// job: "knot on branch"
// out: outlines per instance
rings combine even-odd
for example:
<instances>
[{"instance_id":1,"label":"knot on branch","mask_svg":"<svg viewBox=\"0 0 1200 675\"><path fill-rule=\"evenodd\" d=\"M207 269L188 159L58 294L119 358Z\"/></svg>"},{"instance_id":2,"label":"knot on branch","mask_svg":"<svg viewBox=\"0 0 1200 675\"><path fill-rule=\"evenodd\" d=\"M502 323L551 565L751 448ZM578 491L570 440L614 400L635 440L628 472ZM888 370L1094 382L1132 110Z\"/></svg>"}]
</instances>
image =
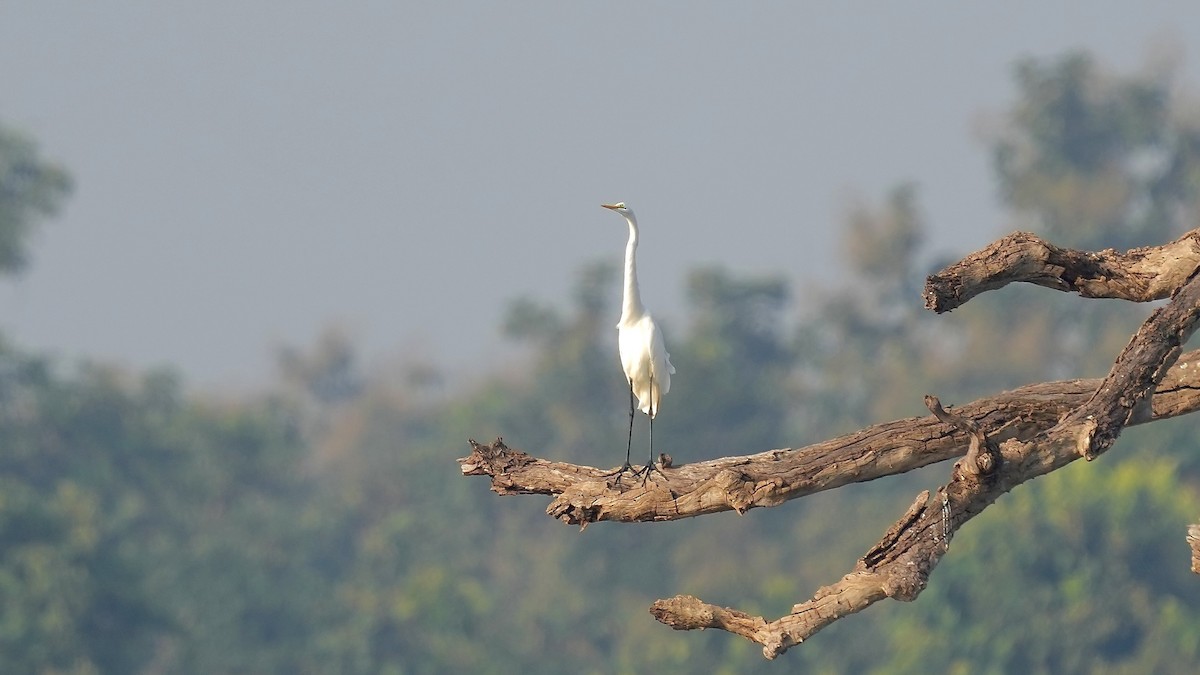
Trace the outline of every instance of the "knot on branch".
<instances>
[{"instance_id":1,"label":"knot on branch","mask_svg":"<svg viewBox=\"0 0 1200 675\"><path fill-rule=\"evenodd\" d=\"M570 525L579 525L581 529L594 522L598 522L603 511L601 507L596 502L596 496L583 496L567 491L552 501L545 511L548 515Z\"/></svg>"},{"instance_id":2,"label":"knot on branch","mask_svg":"<svg viewBox=\"0 0 1200 675\"><path fill-rule=\"evenodd\" d=\"M957 469L972 477L987 480L995 476L1002 462L1002 457L998 447L988 439L980 427L973 420L946 411L937 396L925 395L924 400L927 407L939 421L951 425L969 435L969 447L966 456L955 465Z\"/></svg>"},{"instance_id":3,"label":"knot on branch","mask_svg":"<svg viewBox=\"0 0 1200 675\"><path fill-rule=\"evenodd\" d=\"M728 505L739 514L743 514L753 506L754 500L754 482L744 473L731 469L722 469L712 479L713 484L724 495Z\"/></svg>"},{"instance_id":4,"label":"knot on branch","mask_svg":"<svg viewBox=\"0 0 1200 675\"><path fill-rule=\"evenodd\" d=\"M1089 416L1082 421L1076 439L1076 448L1079 455L1089 462L1096 458L1105 448L1098 445L1096 437L1096 432L1098 428L1098 423L1094 417Z\"/></svg>"}]
</instances>

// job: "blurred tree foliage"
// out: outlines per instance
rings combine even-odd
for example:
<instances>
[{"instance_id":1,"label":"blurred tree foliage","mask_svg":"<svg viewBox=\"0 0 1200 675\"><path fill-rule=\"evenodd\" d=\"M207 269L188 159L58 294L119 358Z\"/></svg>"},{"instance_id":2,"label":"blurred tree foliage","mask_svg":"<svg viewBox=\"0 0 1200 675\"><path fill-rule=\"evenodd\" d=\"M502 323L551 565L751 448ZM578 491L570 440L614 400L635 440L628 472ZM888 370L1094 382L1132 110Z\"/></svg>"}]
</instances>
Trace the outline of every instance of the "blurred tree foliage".
<instances>
[{"instance_id":1,"label":"blurred tree foliage","mask_svg":"<svg viewBox=\"0 0 1200 675\"><path fill-rule=\"evenodd\" d=\"M27 262L28 238L39 219L55 214L72 185L70 177L64 169L40 157L36 144L24 135L0 125L0 272L11 273L20 271Z\"/></svg>"},{"instance_id":2,"label":"blurred tree foliage","mask_svg":"<svg viewBox=\"0 0 1200 675\"><path fill-rule=\"evenodd\" d=\"M650 525L597 525L580 534L546 518L540 498L495 498L480 480L462 479L452 459L466 453L464 438L496 435L540 455L604 466L619 464L627 417L614 333L619 285L614 263L583 268L566 309L523 298L513 303L501 329L527 350L520 370L501 367L467 391L432 397L428 364L405 364L405 376L360 367L352 339L333 330L310 349L282 349L278 393L237 402L190 395L169 371L132 375L89 363L68 368L0 342L0 673L496 673L779 672L752 645L719 632L673 634L645 612L651 601L680 592L774 616L846 572L921 489L945 481L945 466L818 495L777 508ZM806 289L798 305L783 278L705 267L687 277L688 321L664 327L678 372L655 435L678 462L812 442L883 419L921 413L924 392L951 403L1049 377L1102 373L1147 309L1009 287L940 318L919 309L927 231L914 185L902 184L878 203L856 202L846 215L844 261L852 280L844 287ZM1195 421L1187 418L1128 431L1116 451L1021 487L964 530L916 604L881 603L782 657L805 672L1194 672L1200 641L1200 582L1189 574L1183 526L1200 515ZM1198 119L1176 101L1169 73L1117 76L1073 54L1017 65L1018 98L992 141L1001 194L1023 223L1066 245L1115 247L1163 241L1196 224ZM0 267L18 270L32 225L56 209L71 181L17 134L0 134Z\"/></svg>"},{"instance_id":3,"label":"blurred tree foliage","mask_svg":"<svg viewBox=\"0 0 1200 675\"><path fill-rule=\"evenodd\" d=\"M993 145L995 166L1005 201L1058 244L1090 249L1112 247L1121 249L1164 242L1176 235L1180 221L1195 222L1197 189L1200 185L1200 119L1177 104L1170 67L1138 77L1121 77L1102 71L1086 53L1076 52L1055 60L1022 59L1015 68L1020 99L1010 114L1009 125Z\"/></svg>"}]
</instances>

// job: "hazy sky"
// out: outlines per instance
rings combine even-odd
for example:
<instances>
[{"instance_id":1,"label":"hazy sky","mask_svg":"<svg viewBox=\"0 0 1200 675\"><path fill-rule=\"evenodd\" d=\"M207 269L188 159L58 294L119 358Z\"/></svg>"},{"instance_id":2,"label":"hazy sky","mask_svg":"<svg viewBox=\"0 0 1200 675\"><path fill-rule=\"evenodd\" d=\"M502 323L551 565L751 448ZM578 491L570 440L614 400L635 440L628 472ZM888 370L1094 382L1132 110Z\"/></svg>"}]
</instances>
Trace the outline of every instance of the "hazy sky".
<instances>
[{"instance_id":1,"label":"hazy sky","mask_svg":"<svg viewBox=\"0 0 1200 675\"><path fill-rule=\"evenodd\" d=\"M1197 86L1200 3L1184 2L760 2L373 2L66 2L9 0L0 7L0 119L36 137L45 156L65 164L78 182L64 212L37 235L30 272L0 285L0 327L23 345L72 359L84 355L136 367L173 364L201 386L246 386L267 381L277 344L307 345L331 322L346 325L371 361L428 357L458 375L500 367L498 320L507 301L522 295L563 303L581 265L599 259L620 261L626 237L624 222L598 204L623 199L637 211L643 230L640 273L644 300L657 314L681 325L683 274L699 264L720 263L738 274L785 272L799 289L835 272L839 224L853 194L877 201L897 182L914 180L940 249L965 252L1011 226L996 207L987 155L975 128L1011 100L1013 59L1087 48L1105 65L1130 73L1165 44L1183 52L1185 82Z\"/></svg>"}]
</instances>

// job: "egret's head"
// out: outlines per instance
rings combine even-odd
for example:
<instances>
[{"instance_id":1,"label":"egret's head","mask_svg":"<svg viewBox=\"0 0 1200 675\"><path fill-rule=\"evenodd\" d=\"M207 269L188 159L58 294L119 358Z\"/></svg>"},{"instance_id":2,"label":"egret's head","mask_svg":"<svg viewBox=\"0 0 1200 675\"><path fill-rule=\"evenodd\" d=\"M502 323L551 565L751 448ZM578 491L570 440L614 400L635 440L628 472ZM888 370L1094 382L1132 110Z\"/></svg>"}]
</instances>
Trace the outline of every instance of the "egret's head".
<instances>
[{"instance_id":1,"label":"egret's head","mask_svg":"<svg viewBox=\"0 0 1200 675\"><path fill-rule=\"evenodd\" d=\"M603 207L614 211L627 218L632 217L633 213L625 204L624 202L619 202L614 204L602 204Z\"/></svg>"}]
</instances>

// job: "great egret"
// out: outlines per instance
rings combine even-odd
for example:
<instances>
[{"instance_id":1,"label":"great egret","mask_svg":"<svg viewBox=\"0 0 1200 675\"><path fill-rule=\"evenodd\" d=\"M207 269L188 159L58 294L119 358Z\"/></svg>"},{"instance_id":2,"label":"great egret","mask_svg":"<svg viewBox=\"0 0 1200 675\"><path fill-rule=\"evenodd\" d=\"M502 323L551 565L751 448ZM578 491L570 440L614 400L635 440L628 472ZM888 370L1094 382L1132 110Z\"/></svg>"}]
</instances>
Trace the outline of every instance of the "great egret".
<instances>
[{"instance_id":1,"label":"great egret","mask_svg":"<svg viewBox=\"0 0 1200 675\"><path fill-rule=\"evenodd\" d=\"M639 409L649 417L650 428L649 441L650 452L648 462L644 469L634 472L636 476L644 471L647 477L654 467L653 444L653 421L657 414L662 396L669 392L674 368L670 362L661 330L642 305L636 272L636 253L639 237L639 230L634 213L622 202L614 204L601 204L605 208L612 210L624 217L629 227L629 237L626 248L624 274L624 289L621 318L617 325L619 352L624 374L630 386L630 419L626 462L617 474L631 470L630 458L635 396Z\"/></svg>"}]
</instances>

